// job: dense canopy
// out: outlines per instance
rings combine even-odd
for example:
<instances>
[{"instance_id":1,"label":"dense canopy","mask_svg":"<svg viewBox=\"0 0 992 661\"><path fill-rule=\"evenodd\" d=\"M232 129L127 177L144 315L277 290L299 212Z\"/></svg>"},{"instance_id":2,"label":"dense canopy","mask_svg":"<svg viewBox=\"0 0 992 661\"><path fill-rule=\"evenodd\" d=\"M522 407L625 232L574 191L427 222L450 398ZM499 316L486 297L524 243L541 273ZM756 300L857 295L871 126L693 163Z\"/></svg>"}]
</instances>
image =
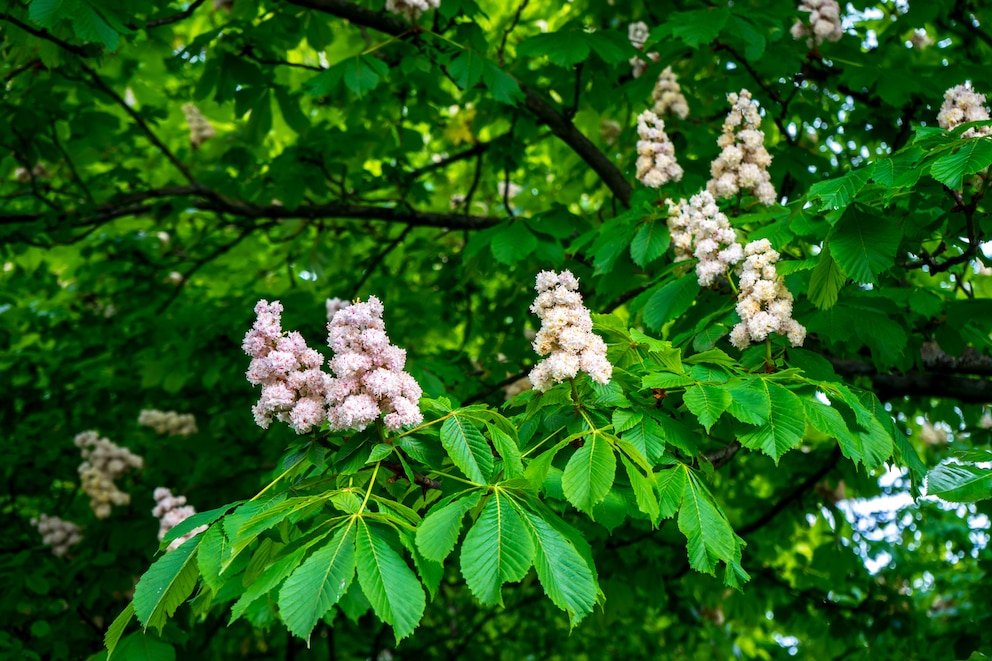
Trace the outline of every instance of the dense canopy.
<instances>
[{"instance_id":1,"label":"dense canopy","mask_svg":"<svg viewBox=\"0 0 992 661\"><path fill-rule=\"evenodd\" d=\"M977 1L689 0L659 2L486 0L12 0L0 17L0 414L4 468L0 655L22 658L204 659L435 658L966 659L992 656L989 500L992 496L992 224L988 202L992 141L987 99L992 36Z\"/></svg>"}]
</instances>

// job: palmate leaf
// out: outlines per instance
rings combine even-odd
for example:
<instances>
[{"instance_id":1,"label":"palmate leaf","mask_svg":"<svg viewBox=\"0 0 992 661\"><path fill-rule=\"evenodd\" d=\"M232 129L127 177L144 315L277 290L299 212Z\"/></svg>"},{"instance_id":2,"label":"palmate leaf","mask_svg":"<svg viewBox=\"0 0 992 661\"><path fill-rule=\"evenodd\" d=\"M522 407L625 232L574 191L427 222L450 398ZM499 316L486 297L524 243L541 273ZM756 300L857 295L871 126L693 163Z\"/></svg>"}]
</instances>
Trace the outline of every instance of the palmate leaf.
<instances>
[{"instance_id":1,"label":"palmate leaf","mask_svg":"<svg viewBox=\"0 0 992 661\"><path fill-rule=\"evenodd\" d=\"M597 583L590 566L577 549L575 545L558 527L547 521L539 514L521 506L514 501L510 501L518 512L531 535L535 548L535 569L544 590L555 605L569 614L570 624L572 628L593 611L598 593Z\"/></svg>"},{"instance_id":2,"label":"palmate leaf","mask_svg":"<svg viewBox=\"0 0 992 661\"><path fill-rule=\"evenodd\" d=\"M477 505L482 495L476 491L467 496L453 500L440 507L435 504L417 528L416 537L416 545L420 552L425 558L442 563L455 547L464 514Z\"/></svg>"},{"instance_id":3,"label":"palmate leaf","mask_svg":"<svg viewBox=\"0 0 992 661\"><path fill-rule=\"evenodd\" d=\"M393 627L397 642L410 635L422 618L426 602L423 587L403 559L389 543L378 526L359 517L357 521L356 560L357 574L362 590L379 618Z\"/></svg>"},{"instance_id":4,"label":"palmate leaf","mask_svg":"<svg viewBox=\"0 0 992 661\"><path fill-rule=\"evenodd\" d=\"M168 619L192 592L197 580L197 569L194 556L204 535L197 535L173 551L167 552L151 565L136 585L133 600L135 614L144 628L153 627L161 631Z\"/></svg>"},{"instance_id":5,"label":"palmate leaf","mask_svg":"<svg viewBox=\"0 0 992 661\"><path fill-rule=\"evenodd\" d=\"M473 87L482 77L485 66L485 59L476 52L470 48L464 50L453 59L449 67L449 72L458 86L464 90Z\"/></svg>"},{"instance_id":6,"label":"palmate leaf","mask_svg":"<svg viewBox=\"0 0 992 661\"><path fill-rule=\"evenodd\" d=\"M878 275L893 266L896 252L902 236L902 231L900 226L888 219L860 212L856 207L846 212L829 239L830 252L839 267L850 277L860 283L867 284L878 284Z\"/></svg>"},{"instance_id":7,"label":"palmate leaf","mask_svg":"<svg viewBox=\"0 0 992 661\"><path fill-rule=\"evenodd\" d=\"M299 548L265 568L247 587L232 607L230 622L234 621L242 616L250 605L256 600L276 587L290 575L295 570L302 560L309 546Z\"/></svg>"},{"instance_id":8,"label":"palmate leaf","mask_svg":"<svg viewBox=\"0 0 992 661\"><path fill-rule=\"evenodd\" d=\"M585 439L585 443L572 456L566 465L562 479L562 486L566 499L581 511L591 514L593 507L602 501L613 484L616 468L616 460L612 446L602 434L592 430Z\"/></svg>"},{"instance_id":9,"label":"palmate leaf","mask_svg":"<svg viewBox=\"0 0 992 661\"><path fill-rule=\"evenodd\" d=\"M773 458L777 465L780 456L800 442L805 431L805 415L801 400L792 392L779 384L762 379L755 387L766 389L770 405L767 422L750 431L741 434L738 439L744 447L761 450Z\"/></svg>"},{"instance_id":10,"label":"palmate leaf","mask_svg":"<svg viewBox=\"0 0 992 661\"><path fill-rule=\"evenodd\" d=\"M727 408L728 412L740 421L757 425L765 424L768 419L771 407L770 396L762 380L749 379L749 380L731 384L726 390L733 399Z\"/></svg>"},{"instance_id":11,"label":"palmate leaf","mask_svg":"<svg viewBox=\"0 0 992 661\"><path fill-rule=\"evenodd\" d=\"M461 549L460 559L461 573L474 596L486 605L503 604L500 588L504 582L521 580L526 575L534 560L535 552L533 542L518 513L511 505L507 496L495 489L479 517L466 536Z\"/></svg>"},{"instance_id":12,"label":"palmate leaf","mask_svg":"<svg viewBox=\"0 0 992 661\"><path fill-rule=\"evenodd\" d=\"M354 577L355 567L356 517L351 517L334 535L328 544L317 550L290 575L279 592L278 602L280 617L291 632L305 640L309 640L310 635L317 623L343 595Z\"/></svg>"},{"instance_id":13,"label":"palmate leaf","mask_svg":"<svg viewBox=\"0 0 992 661\"><path fill-rule=\"evenodd\" d=\"M705 427L708 433L715 422L732 403L731 394L725 389L721 387L702 384L688 387L684 394L684 401L689 409Z\"/></svg>"},{"instance_id":14,"label":"palmate leaf","mask_svg":"<svg viewBox=\"0 0 992 661\"><path fill-rule=\"evenodd\" d=\"M442 425L440 433L441 444L448 453L454 463L470 479L479 484L486 484L491 476L493 468L493 458L490 446L479 430L468 419L456 414L448 418Z\"/></svg>"},{"instance_id":15,"label":"palmate leaf","mask_svg":"<svg viewBox=\"0 0 992 661\"><path fill-rule=\"evenodd\" d=\"M972 464L944 463L934 468L927 476L927 495L932 495L951 502L975 502L992 498L992 469L979 467Z\"/></svg>"}]
</instances>

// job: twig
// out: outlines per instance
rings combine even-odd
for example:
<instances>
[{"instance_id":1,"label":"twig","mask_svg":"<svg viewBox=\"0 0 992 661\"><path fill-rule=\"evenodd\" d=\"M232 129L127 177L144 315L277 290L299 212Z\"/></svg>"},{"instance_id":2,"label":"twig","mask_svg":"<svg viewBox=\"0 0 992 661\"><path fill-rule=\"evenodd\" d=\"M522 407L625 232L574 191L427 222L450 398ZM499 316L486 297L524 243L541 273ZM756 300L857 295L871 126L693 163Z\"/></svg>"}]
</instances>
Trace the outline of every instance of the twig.
<instances>
[{"instance_id":1,"label":"twig","mask_svg":"<svg viewBox=\"0 0 992 661\"><path fill-rule=\"evenodd\" d=\"M180 21L191 16L194 12L206 0L195 0L186 10L170 16L152 20L146 22L146 28L152 28Z\"/></svg>"}]
</instances>

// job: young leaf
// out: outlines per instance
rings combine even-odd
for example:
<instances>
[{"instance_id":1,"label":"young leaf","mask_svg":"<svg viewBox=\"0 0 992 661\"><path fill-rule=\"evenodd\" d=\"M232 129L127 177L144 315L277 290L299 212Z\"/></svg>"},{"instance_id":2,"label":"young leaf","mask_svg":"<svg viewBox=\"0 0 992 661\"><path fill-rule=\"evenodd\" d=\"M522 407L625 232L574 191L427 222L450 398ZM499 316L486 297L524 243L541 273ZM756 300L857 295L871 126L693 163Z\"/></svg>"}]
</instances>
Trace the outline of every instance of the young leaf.
<instances>
[{"instance_id":1,"label":"young leaf","mask_svg":"<svg viewBox=\"0 0 992 661\"><path fill-rule=\"evenodd\" d=\"M441 428L440 435L441 444L448 453L455 465L464 472L468 478L479 484L486 484L491 476L493 468L493 459L492 452L488 443L481 433L468 419L456 414L446 419Z\"/></svg>"},{"instance_id":2,"label":"young leaf","mask_svg":"<svg viewBox=\"0 0 992 661\"><path fill-rule=\"evenodd\" d=\"M453 549L457 540L464 514L477 505L481 496L481 492L475 491L466 496L455 500L442 507L433 507L417 528L416 537L416 545L420 552L425 558L438 562L443 562Z\"/></svg>"},{"instance_id":3,"label":"young leaf","mask_svg":"<svg viewBox=\"0 0 992 661\"><path fill-rule=\"evenodd\" d=\"M474 596L486 605L503 604L500 588L504 582L519 581L526 575L534 560L535 551L532 540L519 515L509 502L509 498L497 489L493 493L479 517L466 536L461 549L460 559L461 573Z\"/></svg>"},{"instance_id":4,"label":"young leaf","mask_svg":"<svg viewBox=\"0 0 992 661\"><path fill-rule=\"evenodd\" d=\"M153 563L141 578L135 588L133 601L135 614L144 628L154 627L161 631L168 619L192 592L197 580L197 568L193 558L204 535L199 535L187 541L177 549L166 553Z\"/></svg>"},{"instance_id":5,"label":"young leaf","mask_svg":"<svg viewBox=\"0 0 992 661\"><path fill-rule=\"evenodd\" d=\"M280 616L288 629L297 636L308 641L311 633L318 622L342 596L347 589L355 574L355 545L356 531L355 518L349 518L345 524L338 530L327 545L317 550L290 575L279 592L278 602Z\"/></svg>"},{"instance_id":6,"label":"young leaf","mask_svg":"<svg viewBox=\"0 0 992 661\"><path fill-rule=\"evenodd\" d=\"M356 563L359 582L375 613L380 619L393 626L397 642L410 635L416 627L423 615L426 601L422 586L400 555L392 547L377 528L360 517L357 522Z\"/></svg>"},{"instance_id":7,"label":"young leaf","mask_svg":"<svg viewBox=\"0 0 992 661\"><path fill-rule=\"evenodd\" d=\"M603 500L613 483L616 469L616 459L612 447L603 435L594 431L587 436L584 444L570 458L565 468L562 480L562 487L567 500L580 510L590 515L594 506Z\"/></svg>"}]
</instances>

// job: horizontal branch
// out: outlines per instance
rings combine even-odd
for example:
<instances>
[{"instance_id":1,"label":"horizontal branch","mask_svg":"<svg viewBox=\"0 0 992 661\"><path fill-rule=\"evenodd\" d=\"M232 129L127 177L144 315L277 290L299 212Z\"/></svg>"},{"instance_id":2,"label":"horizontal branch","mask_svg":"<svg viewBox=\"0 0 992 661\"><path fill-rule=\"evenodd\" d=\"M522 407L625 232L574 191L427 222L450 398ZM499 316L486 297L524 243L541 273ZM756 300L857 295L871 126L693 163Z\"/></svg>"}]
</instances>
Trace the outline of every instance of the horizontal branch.
<instances>
[{"instance_id":1,"label":"horizontal branch","mask_svg":"<svg viewBox=\"0 0 992 661\"><path fill-rule=\"evenodd\" d=\"M968 348L958 357L949 356L934 345L928 349L929 342L922 352L923 365L934 372L911 372L903 374L880 374L872 364L857 360L828 357L836 372L845 377L863 376L872 380L872 389L882 401L902 397L945 398L956 399L965 403L992 403L992 381L986 378L969 378L970 374L985 376L992 374L992 358Z\"/></svg>"}]
</instances>

